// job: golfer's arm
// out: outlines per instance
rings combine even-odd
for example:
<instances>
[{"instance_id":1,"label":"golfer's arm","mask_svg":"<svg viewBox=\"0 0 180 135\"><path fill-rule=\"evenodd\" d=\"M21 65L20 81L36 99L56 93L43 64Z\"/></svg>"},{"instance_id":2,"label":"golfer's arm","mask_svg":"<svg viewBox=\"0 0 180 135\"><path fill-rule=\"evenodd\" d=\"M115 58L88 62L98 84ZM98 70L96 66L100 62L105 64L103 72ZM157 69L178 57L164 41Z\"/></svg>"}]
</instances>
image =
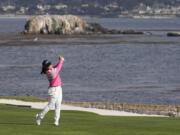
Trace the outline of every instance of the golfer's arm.
<instances>
[{"instance_id":1,"label":"golfer's arm","mask_svg":"<svg viewBox=\"0 0 180 135\"><path fill-rule=\"evenodd\" d=\"M54 66L53 67L53 68L57 68L57 67L61 60L59 60L59 62Z\"/></svg>"},{"instance_id":2,"label":"golfer's arm","mask_svg":"<svg viewBox=\"0 0 180 135\"><path fill-rule=\"evenodd\" d=\"M63 63L62 59L61 61L60 59L59 62L56 66L53 67L56 68L57 72L59 72L61 70Z\"/></svg>"}]
</instances>

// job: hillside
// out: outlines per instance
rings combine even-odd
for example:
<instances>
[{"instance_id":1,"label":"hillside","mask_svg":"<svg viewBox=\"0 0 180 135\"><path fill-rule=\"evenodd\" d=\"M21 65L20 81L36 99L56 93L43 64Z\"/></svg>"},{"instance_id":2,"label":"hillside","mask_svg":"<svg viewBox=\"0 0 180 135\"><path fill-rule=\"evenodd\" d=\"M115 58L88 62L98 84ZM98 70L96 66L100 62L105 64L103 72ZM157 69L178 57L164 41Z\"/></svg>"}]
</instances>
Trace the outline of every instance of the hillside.
<instances>
[{"instance_id":1,"label":"hillside","mask_svg":"<svg viewBox=\"0 0 180 135\"><path fill-rule=\"evenodd\" d=\"M54 14L65 14L84 15L96 16L107 17L116 17L120 15L177 15L177 17L180 13L180 0L1 0L0 3L0 14L18 14L22 15L47 14L45 13Z\"/></svg>"}]
</instances>

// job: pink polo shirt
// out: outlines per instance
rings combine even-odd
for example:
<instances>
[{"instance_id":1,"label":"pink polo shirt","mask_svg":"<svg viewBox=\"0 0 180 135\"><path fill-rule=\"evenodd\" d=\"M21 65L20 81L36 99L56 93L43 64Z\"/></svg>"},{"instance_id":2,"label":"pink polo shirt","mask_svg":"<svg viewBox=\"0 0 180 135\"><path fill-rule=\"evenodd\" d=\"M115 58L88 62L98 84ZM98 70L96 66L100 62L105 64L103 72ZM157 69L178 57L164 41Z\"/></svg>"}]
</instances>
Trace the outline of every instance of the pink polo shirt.
<instances>
[{"instance_id":1,"label":"pink polo shirt","mask_svg":"<svg viewBox=\"0 0 180 135\"><path fill-rule=\"evenodd\" d=\"M62 67L63 63L62 59L61 61L60 59L59 62L57 65L53 66L52 70L48 70L46 73L47 79L48 77L49 83L50 85L48 86L53 87L61 86L62 82L60 77L59 74L59 73Z\"/></svg>"}]
</instances>

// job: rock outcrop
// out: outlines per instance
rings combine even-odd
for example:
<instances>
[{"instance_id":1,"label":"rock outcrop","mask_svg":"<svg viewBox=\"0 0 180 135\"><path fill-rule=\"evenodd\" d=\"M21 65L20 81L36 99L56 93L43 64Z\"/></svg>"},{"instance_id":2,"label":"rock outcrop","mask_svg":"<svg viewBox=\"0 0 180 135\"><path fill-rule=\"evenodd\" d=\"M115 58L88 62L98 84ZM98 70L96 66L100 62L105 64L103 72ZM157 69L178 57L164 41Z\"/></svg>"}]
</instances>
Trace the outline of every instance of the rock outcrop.
<instances>
[{"instance_id":1,"label":"rock outcrop","mask_svg":"<svg viewBox=\"0 0 180 135\"><path fill-rule=\"evenodd\" d=\"M91 108L104 109L111 110L122 111L136 113L140 114L157 115L161 115L175 117L180 117L180 106L176 106L162 105L155 105L141 104L137 104L119 103L112 103L94 102L79 102L67 101L63 101L63 104L71 105L80 107Z\"/></svg>"},{"instance_id":2,"label":"rock outcrop","mask_svg":"<svg viewBox=\"0 0 180 135\"><path fill-rule=\"evenodd\" d=\"M167 36L175 37L176 36L180 36L180 32L170 32L166 34L168 35Z\"/></svg>"},{"instance_id":3,"label":"rock outcrop","mask_svg":"<svg viewBox=\"0 0 180 135\"><path fill-rule=\"evenodd\" d=\"M142 32L138 32L131 30L130 31L110 30L103 27L100 24L96 23L91 23L87 22L80 18L76 16L70 15L42 15L40 16L36 16L27 21L27 22L25 25L25 30L22 32L25 34L52 34L67 35L86 34L143 34Z\"/></svg>"},{"instance_id":4,"label":"rock outcrop","mask_svg":"<svg viewBox=\"0 0 180 135\"><path fill-rule=\"evenodd\" d=\"M86 28L90 27L88 23L79 18L75 16L69 15L58 16L58 15L45 15L41 16L36 16L31 19L25 24L25 28L24 33L37 34L77 34L84 33L86 30Z\"/></svg>"}]
</instances>

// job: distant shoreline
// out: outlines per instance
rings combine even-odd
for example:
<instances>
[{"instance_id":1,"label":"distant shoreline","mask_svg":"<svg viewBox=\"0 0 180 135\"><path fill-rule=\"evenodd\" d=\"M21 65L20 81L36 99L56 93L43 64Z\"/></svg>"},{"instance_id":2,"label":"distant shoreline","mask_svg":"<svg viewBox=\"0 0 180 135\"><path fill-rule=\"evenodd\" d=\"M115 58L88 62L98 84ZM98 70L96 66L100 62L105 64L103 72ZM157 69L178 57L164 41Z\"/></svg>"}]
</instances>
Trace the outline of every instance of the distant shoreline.
<instances>
[{"instance_id":1,"label":"distant shoreline","mask_svg":"<svg viewBox=\"0 0 180 135\"><path fill-rule=\"evenodd\" d=\"M26 15L11 15L13 14L1 15L0 13L0 18L29 18L34 16Z\"/></svg>"},{"instance_id":2,"label":"distant shoreline","mask_svg":"<svg viewBox=\"0 0 180 135\"><path fill-rule=\"evenodd\" d=\"M138 19L140 19L138 18L143 19L168 19L175 18L179 18L179 17L172 15L165 15L161 16L157 15L152 16L140 15L136 15L131 18Z\"/></svg>"},{"instance_id":3,"label":"distant shoreline","mask_svg":"<svg viewBox=\"0 0 180 135\"><path fill-rule=\"evenodd\" d=\"M159 16L161 15L151 15L153 16L149 15L120 15L116 17L108 17L92 16L86 16L76 15L83 18L125 18L140 19L161 19L180 18L175 15L165 15ZM0 18L30 18L34 16L38 16L36 15L23 15L7 14L0 14Z\"/></svg>"}]
</instances>

